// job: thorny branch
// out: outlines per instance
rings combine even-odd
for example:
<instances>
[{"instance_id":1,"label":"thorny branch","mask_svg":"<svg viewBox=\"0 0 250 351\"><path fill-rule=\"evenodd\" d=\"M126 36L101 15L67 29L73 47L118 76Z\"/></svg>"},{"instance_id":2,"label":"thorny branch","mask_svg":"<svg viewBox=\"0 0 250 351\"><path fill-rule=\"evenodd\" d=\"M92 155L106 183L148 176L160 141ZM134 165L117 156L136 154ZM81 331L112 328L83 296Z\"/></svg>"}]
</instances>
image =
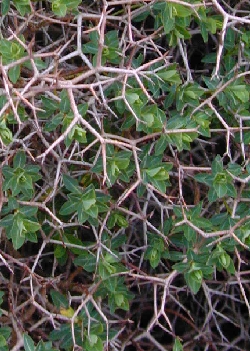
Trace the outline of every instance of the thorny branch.
<instances>
[{"instance_id":1,"label":"thorny branch","mask_svg":"<svg viewBox=\"0 0 250 351\"><path fill-rule=\"evenodd\" d=\"M60 19L47 15L43 8L44 4L32 4L33 10L28 19L19 15L15 19L15 9L1 22L2 35L10 42L14 39L21 44L25 52L24 56L15 61L4 64L1 58L0 96L7 98L0 111L0 117L3 121L9 113L13 115L18 127L13 129L14 139L8 146L1 140L0 155L9 165L21 144L32 162L39 164L45 177L42 185L38 184L33 201L18 200L18 204L38 208L43 215L43 225L50 224L50 232L45 234L41 228L39 249L30 256L15 251L1 229L0 273L1 289L9 292L9 310L5 305L1 321L13 326L15 336L12 341L11 351L19 351L23 346L22 332L27 331L31 333L36 327L43 335L65 322L70 323L74 348L78 347L74 329L78 316L90 300L106 326L107 332L106 344L113 350L124 350L132 344L140 351L144 347L163 351L167 349L157 340L157 328L172 337L176 337L179 320L189 320L187 331L183 333L182 340L187 350L194 347L194 339L201 340L204 350L229 350L231 344L224 330L231 324L239 331L239 324L246 325L246 316L237 311L238 306L246 305L249 313L249 278L242 279L249 272L244 270L249 258L245 252L248 247L236 236L235 231L250 219L248 215L241 218L227 230L205 231L192 223L187 214L204 196L199 194L205 191L194 182L193 175L199 172L210 172L211 165L200 160L202 152L205 159L210 160L202 139L198 139L194 149L182 155L172 148L166 158L174 167L170 178L174 185L166 194L151 184L146 185L144 204L136 192L144 184L139 154L147 142L153 148L162 135L168 136L189 133L199 133L199 128L172 128L146 134L123 132L119 135L105 124L111 114L118 126L119 118L112 108L116 101L121 100L136 121L136 127L142 122L128 100L126 93L132 79L142 91L147 101L154 105L158 101L149 92L144 82L152 82L157 70L157 65L166 68L178 58L182 73L183 85L193 84L197 72L190 67L189 49L183 39L179 39L176 51L171 48L165 49L159 40L164 37L164 28L145 30L138 29L135 19L146 11L152 11L152 6L160 1L119 0L80 5L80 14ZM184 212L183 220L176 222L174 230L183 225L189 226L202 240L209 239L208 247L214 246L228 238L235 239L244 253L236 249L237 265L236 279L219 277L202 283L205 301L199 296L187 296L179 272L171 267L167 260L162 260L158 275L150 274L146 265L142 264L145 251L148 246L147 237L148 230L164 240L166 252L171 239L162 233L164 218L173 218L176 206ZM68 250L73 249L85 252L96 251L99 260L105 251L113 254L111 249L101 241L103 234L111 232L107 224L113 210L118 210L124 215L129 225L127 232L123 227L111 234L115 237L127 234L127 242L123 245L121 254L128 270L119 274L126 277L127 284L138 296L132 307L139 315L137 323L132 310L126 313L126 322L133 320L128 328L123 328L124 318L117 313L106 313L106 302L95 299L94 295L101 282L80 283L85 275L74 267L70 258L65 272L61 272L53 252L54 246ZM134 179L127 186L118 181L116 202L99 224L98 229L80 224L74 215L67 224L58 217L55 200L56 194L65 200L62 190L62 173L69 174L72 168L74 176L86 177L102 155L103 172L95 179L104 193L108 191L107 149L111 144L118 150L131 150L135 171ZM216 144L216 136L226 135L225 153L232 161L231 142L237 132L247 132L250 127L242 125L243 117L239 117L239 124L230 125L217 103L219 95L238 79L247 79L250 71L238 71L237 65L232 78L221 82L211 94L193 108L191 117L208 106L221 126L211 129ZM192 3L179 0L167 0L168 3L183 5L192 10L199 19L198 8L209 8L223 16L223 25L217 37L218 43L215 69L211 78L219 78L227 30L234 24L250 24L249 15L225 6L224 2L216 0ZM73 117L64 132L56 130L51 135L42 129L46 121L39 117L39 113L45 112L42 107L42 97L48 97L59 105L61 90L67 90ZM105 34L109 28L119 31L120 63L114 66L103 63L103 53L105 49ZM47 300L51 288L68 293L76 308L72 318L65 317ZM85 246L66 241L64 233L69 227L75 233L85 229L84 236L92 229L96 242ZM82 127L89 135L89 142L86 146L75 142L72 147L66 147L65 141L75 126ZM82 49L88 39L88 35L97 30L99 37L95 65ZM15 84L11 83L8 72L21 64L21 79ZM122 86L119 96L109 98L106 93L115 82ZM7 204L7 194L3 191L2 176L0 171L0 210ZM113 324L120 325L120 332L110 341L107 333ZM239 350L247 335L245 329L235 341L233 348ZM195 204L188 203L185 188L191 193L196 186L197 196ZM232 179L244 185L248 184L250 176L242 178L228 172ZM147 60L137 67L131 63L138 53ZM87 116L80 115L78 103L88 103ZM33 326L22 319L22 307L30 314ZM43 271L43 265L46 260L51 264L46 276ZM37 69L36 59L46 63L46 68ZM143 326L147 307L150 315L147 325ZM40 38L32 42L29 34L30 30ZM209 205L204 204L203 215L210 213ZM20 114L20 106L26 113L26 120ZM88 335L90 332L91 316L88 315ZM95 157L88 160L88 155L94 150ZM249 200L239 193L239 198L245 202ZM28 61L31 67L25 71L24 66ZM126 65L122 65L125 61L126 56L130 58ZM232 317L228 319L228 309L232 312ZM62 32L59 37L55 34L58 29ZM241 145L244 160L246 151ZM22 33L27 45L19 37ZM226 204L219 204L224 212ZM16 276L22 275L22 279L18 282Z\"/></svg>"}]
</instances>

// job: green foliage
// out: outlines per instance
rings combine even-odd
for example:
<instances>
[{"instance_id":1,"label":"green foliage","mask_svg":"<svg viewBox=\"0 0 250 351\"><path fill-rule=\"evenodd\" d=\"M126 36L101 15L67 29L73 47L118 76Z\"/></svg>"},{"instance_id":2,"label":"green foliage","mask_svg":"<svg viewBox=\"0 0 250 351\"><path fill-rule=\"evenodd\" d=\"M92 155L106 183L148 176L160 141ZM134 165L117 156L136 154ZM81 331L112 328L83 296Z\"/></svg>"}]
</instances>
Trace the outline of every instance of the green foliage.
<instances>
[{"instance_id":1,"label":"green foliage","mask_svg":"<svg viewBox=\"0 0 250 351\"><path fill-rule=\"evenodd\" d=\"M158 237L151 233L147 233L148 241L148 247L145 253L145 259L148 259L152 268L156 268L159 264L162 257L166 256L167 253L166 250L163 238L162 237Z\"/></svg>"},{"instance_id":2,"label":"green foliage","mask_svg":"<svg viewBox=\"0 0 250 351\"><path fill-rule=\"evenodd\" d=\"M83 345L85 350L93 350L100 351L104 350L103 343L105 342L106 334L106 328L104 323L100 319L97 313L92 304L88 303L86 306L86 308L81 310L78 315L77 321L74 325L74 333L75 341L79 345ZM69 350L73 347L72 330L70 324L66 322L66 324L61 325L61 327L52 331L49 337L50 341L58 341L60 345L60 349ZM89 327L87 320L88 315L92 315L93 321ZM112 334L109 336L112 337Z\"/></svg>"},{"instance_id":3,"label":"green foliage","mask_svg":"<svg viewBox=\"0 0 250 351\"><path fill-rule=\"evenodd\" d=\"M68 176L64 175L63 178L64 184L67 190L71 192L68 195L68 200L63 205L60 210L60 214L64 216L74 213L77 213L78 217L79 223L83 223L88 220L93 223L95 223L95 219L97 219L99 208L98 210L98 206L95 189L93 185L89 185L86 189L82 191L78 185L78 182L74 179Z\"/></svg>"},{"instance_id":4,"label":"green foliage","mask_svg":"<svg viewBox=\"0 0 250 351\"><path fill-rule=\"evenodd\" d=\"M31 337L27 334L23 334L24 348L25 351L56 351L58 350L52 347L52 343L50 341L44 342L41 339L35 347L35 344Z\"/></svg>"},{"instance_id":5,"label":"green foliage","mask_svg":"<svg viewBox=\"0 0 250 351\"><path fill-rule=\"evenodd\" d=\"M58 310L61 307L67 308L68 306L68 301L66 297L59 292L55 290L51 290L50 295L52 299L54 305Z\"/></svg>"},{"instance_id":6,"label":"green foliage","mask_svg":"<svg viewBox=\"0 0 250 351\"><path fill-rule=\"evenodd\" d=\"M162 156L151 156L147 154L146 154L142 161L141 165L142 177L144 183L151 183L164 194L166 192L166 188L170 183L168 182L169 176L169 172L172 168L172 164L170 163L166 163L162 162Z\"/></svg>"},{"instance_id":7,"label":"green foliage","mask_svg":"<svg viewBox=\"0 0 250 351\"><path fill-rule=\"evenodd\" d=\"M36 165L26 165L26 156L24 152L19 152L14 156L13 163L13 167L5 165L2 171L5 178L3 186L3 190L6 191L10 189L13 197L18 196L16 195L22 194L22 198L30 199L34 192L34 188L33 183L41 178L39 171L40 167Z\"/></svg>"},{"instance_id":8,"label":"green foliage","mask_svg":"<svg viewBox=\"0 0 250 351\"><path fill-rule=\"evenodd\" d=\"M60 131L65 132L73 120L74 116L71 110L70 103L67 93L64 89L60 94L60 103L58 104L52 99L46 97L42 97L43 106L44 112L41 113L41 117L45 118L50 120L46 124L44 130L48 132L51 132L55 130L59 127L62 127ZM80 143L87 143L86 135L86 131L82 127L77 124L75 124L71 129L64 140L66 147L69 147L74 140ZM78 104L78 110L82 117L86 116L88 105L86 104Z\"/></svg>"},{"instance_id":9,"label":"green foliage","mask_svg":"<svg viewBox=\"0 0 250 351\"><path fill-rule=\"evenodd\" d=\"M8 12L10 7L10 0L3 0L1 3L1 12L4 17Z\"/></svg>"},{"instance_id":10,"label":"green foliage","mask_svg":"<svg viewBox=\"0 0 250 351\"><path fill-rule=\"evenodd\" d=\"M37 242L37 236L36 232L40 229L40 225L36 219L37 208L33 207L25 206L19 207L19 205L15 203L15 200L9 199L9 209L15 213L6 215L0 222L0 225L5 228L6 232L7 238L12 240L13 245L16 250L23 246L25 241Z\"/></svg>"},{"instance_id":11,"label":"green foliage","mask_svg":"<svg viewBox=\"0 0 250 351\"><path fill-rule=\"evenodd\" d=\"M3 144L7 145L12 142L13 138L13 135L11 131L7 126L5 120L1 120L3 121L0 121L0 137Z\"/></svg>"},{"instance_id":12,"label":"green foliage","mask_svg":"<svg viewBox=\"0 0 250 351\"><path fill-rule=\"evenodd\" d=\"M124 180L122 181L128 182L130 178L134 171L134 165L130 161L132 153L131 151L119 151L114 149L113 145L108 145L106 151L106 162L108 181L109 186L111 186L119 179ZM103 158L99 157L96 163L92 169L93 173L101 174L103 171Z\"/></svg>"},{"instance_id":13,"label":"green foliage","mask_svg":"<svg viewBox=\"0 0 250 351\"><path fill-rule=\"evenodd\" d=\"M69 12L77 10L78 5L82 2L79 0L68 0L70 1L62 0L52 0L52 10L55 15L59 17L64 17Z\"/></svg>"},{"instance_id":14,"label":"green foliage","mask_svg":"<svg viewBox=\"0 0 250 351\"><path fill-rule=\"evenodd\" d=\"M0 332L0 350L3 351L7 351L8 349L8 340L11 334L11 328L7 326L6 327L2 327L1 325ZM4 292L2 291L0 291L0 305L2 305L3 301ZM3 314L3 313L1 309L0 310L0 318Z\"/></svg>"},{"instance_id":15,"label":"green foliage","mask_svg":"<svg viewBox=\"0 0 250 351\"><path fill-rule=\"evenodd\" d=\"M170 47L177 44L178 39L188 39L191 37L187 29L185 29L189 26L191 19L191 15L193 11L188 7L179 4L159 2L152 7L155 12L156 16L156 21L155 23L157 27L161 24L164 28L165 34L167 35Z\"/></svg>"},{"instance_id":16,"label":"green foliage","mask_svg":"<svg viewBox=\"0 0 250 351\"><path fill-rule=\"evenodd\" d=\"M108 63L118 64L120 59L119 41L118 36L118 32L114 30L115 31L110 31L105 35L104 40L104 46L102 52L102 63L104 66L107 62ZM97 54L99 50L99 35L97 31L92 31L89 36L90 40L89 42L83 45L82 49L83 53L92 54L93 56L93 65L95 66L96 64Z\"/></svg>"},{"instance_id":17,"label":"green foliage","mask_svg":"<svg viewBox=\"0 0 250 351\"><path fill-rule=\"evenodd\" d=\"M121 309L127 311L129 311L129 301L135 296L130 292L129 292L125 284L125 281L123 277L112 277L105 280L104 281L100 287L96 296L104 298L108 298L108 303L110 307L111 313L114 313L117 309ZM106 267L102 265L101 268L101 274L106 274L106 273L103 273L108 270L108 268L111 273L111 269ZM111 275L108 272L107 277Z\"/></svg>"},{"instance_id":18,"label":"green foliage","mask_svg":"<svg viewBox=\"0 0 250 351\"><path fill-rule=\"evenodd\" d=\"M30 4L29 0L14 0L13 3L18 12L23 16L28 13L30 13L31 7L30 9ZM7 8L7 3L6 6ZM8 5L9 7L9 4Z\"/></svg>"},{"instance_id":19,"label":"green foliage","mask_svg":"<svg viewBox=\"0 0 250 351\"><path fill-rule=\"evenodd\" d=\"M21 35L18 40L14 40L10 41L5 39L0 39L0 53L2 60L3 65L7 65L15 62L26 56L24 44L25 43L25 39L23 35ZM21 67L23 66L29 69L33 69L29 59L22 64L17 64L9 68L8 72L8 76L11 82L15 84L19 80L21 72ZM39 58L34 59L37 69L42 69L46 67L46 64ZM19 4L24 8L19 12L25 11L27 5L23 4ZM29 5L29 0L28 3Z\"/></svg>"},{"instance_id":20,"label":"green foliage","mask_svg":"<svg viewBox=\"0 0 250 351\"><path fill-rule=\"evenodd\" d=\"M183 347L179 338L176 338L174 343L173 350L174 351L183 351Z\"/></svg>"},{"instance_id":21,"label":"green foliage","mask_svg":"<svg viewBox=\"0 0 250 351\"><path fill-rule=\"evenodd\" d=\"M0 330L0 349L1 351L5 351L8 350L8 340L11 334L11 328L9 327L1 327Z\"/></svg>"},{"instance_id":22,"label":"green foliage","mask_svg":"<svg viewBox=\"0 0 250 351\"><path fill-rule=\"evenodd\" d=\"M218 198L224 197L225 195L233 197L237 196L236 190L232 182L232 176L225 170L224 170L222 158L218 154L212 164L212 171L211 175L204 174L200 174L196 176L197 180L204 183L209 186L208 198L210 202L214 201Z\"/></svg>"},{"instance_id":23,"label":"green foliage","mask_svg":"<svg viewBox=\"0 0 250 351\"><path fill-rule=\"evenodd\" d=\"M25 54L25 50L23 46L17 41L13 41L11 42L5 39L1 39L0 42L0 52L2 59L3 64L8 64L12 62L14 62L22 58ZM17 82L20 76L20 70L21 66L22 65L18 64L8 70L8 74L9 78L13 83ZM21 39L24 40L23 36Z\"/></svg>"}]
</instances>

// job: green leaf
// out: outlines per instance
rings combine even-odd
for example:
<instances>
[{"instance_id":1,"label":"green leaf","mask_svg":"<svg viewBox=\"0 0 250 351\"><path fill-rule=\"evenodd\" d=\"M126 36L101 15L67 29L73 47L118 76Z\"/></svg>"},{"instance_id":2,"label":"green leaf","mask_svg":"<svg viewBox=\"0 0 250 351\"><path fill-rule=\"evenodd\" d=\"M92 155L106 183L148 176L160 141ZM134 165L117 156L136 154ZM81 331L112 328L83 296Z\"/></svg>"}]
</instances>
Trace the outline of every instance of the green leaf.
<instances>
[{"instance_id":1,"label":"green leaf","mask_svg":"<svg viewBox=\"0 0 250 351\"><path fill-rule=\"evenodd\" d=\"M63 4L66 4L68 9L71 10L76 9L81 2L81 0L61 0L62 5Z\"/></svg>"},{"instance_id":2,"label":"green leaf","mask_svg":"<svg viewBox=\"0 0 250 351\"><path fill-rule=\"evenodd\" d=\"M60 111L64 113L68 113L70 110L70 101L66 90L63 90L60 95L60 99L61 99L59 106Z\"/></svg>"},{"instance_id":3,"label":"green leaf","mask_svg":"<svg viewBox=\"0 0 250 351\"><path fill-rule=\"evenodd\" d=\"M147 18L150 14L150 11L145 11L143 12L137 16L133 18L133 21L136 22L140 22Z\"/></svg>"},{"instance_id":4,"label":"green leaf","mask_svg":"<svg viewBox=\"0 0 250 351\"><path fill-rule=\"evenodd\" d=\"M175 264L174 264L172 268L175 270L176 270L181 273L186 272L189 267L188 263L180 262ZM179 259L179 253L178 255L173 252L172 251L172 255L174 259L175 260ZM181 256L182 258L182 253Z\"/></svg>"},{"instance_id":5,"label":"green leaf","mask_svg":"<svg viewBox=\"0 0 250 351\"><path fill-rule=\"evenodd\" d=\"M87 338L85 342L84 343L84 349L87 351L103 351L104 347L101 338L94 334L90 334Z\"/></svg>"},{"instance_id":6,"label":"green leaf","mask_svg":"<svg viewBox=\"0 0 250 351\"><path fill-rule=\"evenodd\" d=\"M6 125L5 121L4 120L0 122L0 135L2 142L6 145L7 145L12 142L13 138L13 135L11 131Z\"/></svg>"},{"instance_id":7,"label":"green leaf","mask_svg":"<svg viewBox=\"0 0 250 351\"><path fill-rule=\"evenodd\" d=\"M16 168L23 168L25 166L26 158L25 153L23 152L19 152L14 156L13 163L13 167Z\"/></svg>"},{"instance_id":8,"label":"green leaf","mask_svg":"<svg viewBox=\"0 0 250 351\"><path fill-rule=\"evenodd\" d=\"M5 293L2 291L0 291L0 305L1 305L3 301L3 297Z\"/></svg>"},{"instance_id":9,"label":"green leaf","mask_svg":"<svg viewBox=\"0 0 250 351\"><path fill-rule=\"evenodd\" d=\"M162 22L164 27L165 34L167 34L171 32L174 29L175 21L172 11L172 4L167 3L166 2L165 7L161 15Z\"/></svg>"},{"instance_id":10,"label":"green leaf","mask_svg":"<svg viewBox=\"0 0 250 351\"><path fill-rule=\"evenodd\" d=\"M59 109L59 106L58 101L53 100L55 99L48 98L44 96L41 97L41 98L43 105L44 110L55 111Z\"/></svg>"},{"instance_id":11,"label":"green leaf","mask_svg":"<svg viewBox=\"0 0 250 351\"><path fill-rule=\"evenodd\" d=\"M51 290L50 293L50 295L52 299L54 305L58 310L61 307L67 308L69 307L69 303L68 300L64 295L59 292L55 290Z\"/></svg>"},{"instance_id":12,"label":"green leaf","mask_svg":"<svg viewBox=\"0 0 250 351\"><path fill-rule=\"evenodd\" d=\"M116 292L116 293L111 296L111 299L114 301L115 305L115 309L119 308L120 309L124 309L122 310L128 311L129 309L129 302L127 296L126 298L126 294ZM109 297L109 303L111 302Z\"/></svg>"},{"instance_id":13,"label":"green leaf","mask_svg":"<svg viewBox=\"0 0 250 351\"><path fill-rule=\"evenodd\" d=\"M59 245L58 244L54 250L54 254L57 259L59 259L64 257L67 251L66 252L66 248L62 247L64 246Z\"/></svg>"},{"instance_id":14,"label":"green leaf","mask_svg":"<svg viewBox=\"0 0 250 351\"><path fill-rule=\"evenodd\" d=\"M196 233L194 229L189 226L185 226L184 231L185 238L189 241L194 241L196 238Z\"/></svg>"},{"instance_id":15,"label":"green leaf","mask_svg":"<svg viewBox=\"0 0 250 351\"><path fill-rule=\"evenodd\" d=\"M68 201L64 203L61 208L59 212L59 214L60 214L64 216L64 215L68 215L73 213L77 211L79 204L79 200L78 202Z\"/></svg>"},{"instance_id":16,"label":"green leaf","mask_svg":"<svg viewBox=\"0 0 250 351\"><path fill-rule=\"evenodd\" d=\"M91 206L92 206L96 203L96 199L95 192L93 185L91 185L83 192L82 199L82 204L85 210L87 210L91 208Z\"/></svg>"},{"instance_id":17,"label":"green leaf","mask_svg":"<svg viewBox=\"0 0 250 351\"><path fill-rule=\"evenodd\" d=\"M65 116L61 113L56 114L58 115L53 116L52 120L48 121L45 126L44 129L44 131L50 132L55 130L61 123L63 119L63 116Z\"/></svg>"},{"instance_id":18,"label":"green leaf","mask_svg":"<svg viewBox=\"0 0 250 351\"><path fill-rule=\"evenodd\" d=\"M78 220L80 224L85 223L88 219L90 223L90 224L94 225L95 224L91 223L91 218L90 218L88 213L84 209L82 205L83 204L79 204L77 211L78 215Z\"/></svg>"},{"instance_id":19,"label":"green leaf","mask_svg":"<svg viewBox=\"0 0 250 351\"><path fill-rule=\"evenodd\" d=\"M209 186L213 185L212 184L213 177L210 175L205 173L201 173L199 174L198 174L194 176L195 180L197 180L199 182L204 183Z\"/></svg>"},{"instance_id":20,"label":"green leaf","mask_svg":"<svg viewBox=\"0 0 250 351\"><path fill-rule=\"evenodd\" d=\"M69 176L64 174L63 177L63 181L66 188L68 190L72 193L79 194L83 193L82 192L79 187L77 180Z\"/></svg>"},{"instance_id":21,"label":"green leaf","mask_svg":"<svg viewBox=\"0 0 250 351\"><path fill-rule=\"evenodd\" d=\"M150 248L146 251L145 256L146 257L144 258L149 259L151 267L154 269L159 265L161 257L161 252L155 248Z\"/></svg>"},{"instance_id":22,"label":"green leaf","mask_svg":"<svg viewBox=\"0 0 250 351\"><path fill-rule=\"evenodd\" d=\"M173 351L183 351L183 347L180 341L180 338L176 337L178 338L175 338L174 342Z\"/></svg>"},{"instance_id":23,"label":"green leaf","mask_svg":"<svg viewBox=\"0 0 250 351\"><path fill-rule=\"evenodd\" d=\"M71 325L69 324L63 324L57 329L55 329L51 332L49 337L51 341L59 341L60 343L60 350L63 349L68 350L72 349L73 345L72 334ZM74 325L74 332L76 341L78 344L82 343L82 330L78 325ZM50 351L52 350L47 350Z\"/></svg>"},{"instance_id":24,"label":"green leaf","mask_svg":"<svg viewBox=\"0 0 250 351\"><path fill-rule=\"evenodd\" d=\"M98 272L101 277L103 280L109 278L112 274L116 273L116 269L114 265L111 264L104 260L100 260L98 266Z\"/></svg>"},{"instance_id":25,"label":"green leaf","mask_svg":"<svg viewBox=\"0 0 250 351\"><path fill-rule=\"evenodd\" d=\"M117 288L117 284L118 280L117 277L110 277L109 279L105 280L104 285L105 283L105 287L112 293L116 293L115 292Z\"/></svg>"},{"instance_id":26,"label":"green leaf","mask_svg":"<svg viewBox=\"0 0 250 351\"><path fill-rule=\"evenodd\" d=\"M34 61L36 66L38 70L42 70L47 68L47 63L45 62L40 58L34 58Z\"/></svg>"},{"instance_id":27,"label":"green leaf","mask_svg":"<svg viewBox=\"0 0 250 351\"><path fill-rule=\"evenodd\" d=\"M215 190L218 197L220 198L226 195L227 193L227 186L228 185L219 183L215 183L213 184L214 190Z\"/></svg>"},{"instance_id":28,"label":"green leaf","mask_svg":"<svg viewBox=\"0 0 250 351\"><path fill-rule=\"evenodd\" d=\"M11 226L11 225L13 221L13 217L15 217L11 214L12 215L8 215L1 219L0 224L2 227L7 227Z\"/></svg>"},{"instance_id":29,"label":"green leaf","mask_svg":"<svg viewBox=\"0 0 250 351\"><path fill-rule=\"evenodd\" d=\"M199 290L200 288L202 283L202 279L203 275L201 270L192 270L184 274L185 279L189 287L195 295Z\"/></svg>"},{"instance_id":30,"label":"green leaf","mask_svg":"<svg viewBox=\"0 0 250 351\"><path fill-rule=\"evenodd\" d=\"M166 69L168 70L158 72L157 74L159 77L160 78L167 82L176 84L177 85L181 84L182 82L180 78L179 74L178 74L176 69Z\"/></svg>"},{"instance_id":31,"label":"green leaf","mask_svg":"<svg viewBox=\"0 0 250 351\"><path fill-rule=\"evenodd\" d=\"M27 219L23 219L23 223L24 227L27 232L35 232L39 230L41 226L40 225L38 222L35 222Z\"/></svg>"},{"instance_id":32,"label":"green leaf","mask_svg":"<svg viewBox=\"0 0 250 351\"><path fill-rule=\"evenodd\" d=\"M67 13L67 8L66 4L63 4L60 0L56 0L52 2L52 10L56 16L57 15L59 17L65 17Z\"/></svg>"},{"instance_id":33,"label":"green leaf","mask_svg":"<svg viewBox=\"0 0 250 351\"><path fill-rule=\"evenodd\" d=\"M7 345L7 342L3 335L0 335L0 348L1 348Z\"/></svg>"},{"instance_id":34,"label":"green leaf","mask_svg":"<svg viewBox=\"0 0 250 351\"><path fill-rule=\"evenodd\" d=\"M235 274L235 269L234 264L232 259L230 257L230 262L228 266L226 268L227 272L229 272L231 274Z\"/></svg>"},{"instance_id":35,"label":"green leaf","mask_svg":"<svg viewBox=\"0 0 250 351\"><path fill-rule=\"evenodd\" d=\"M217 155L215 159L212 164L212 172L214 176L215 174L215 176L219 173L223 173L224 169L223 171L223 161L220 155Z\"/></svg>"},{"instance_id":36,"label":"green leaf","mask_svg":"<svg viewBox=\"0 0 250 351\"><path fill-rule=\"evenodd\" d=\"M167 135L162 134L158 140L155 145L155 152L156 156L162 155L165 150L166 149L169 142L169 137L168 139Z\"/></svg>"},{"instance_id":37,"label":"green leaf","mask_svg":"<svg viewBox=\"0 0 250 351\"><path fill-rule=\"evenodd\" d=\"M84 252L78 256L74 261L74 264L78 266L82 266L86 271L91 273L95 271L96 267L96 257L88 252Z\"/></svg>"},{"instance_id":38,"label":"green leaf","mask_svg":"<svg viewBox=\"0 0 250 351\"><path fill-rule=\"evenodd\" d=\"M186 97L186 99L187 103L189 99L197 99L201 97L204 93L204 91L197 83L193 83L184 88L184 97Z\"/></svg>"},{"instance_id":39,"label":"green leaf","mask_svg":"<svg viewBox=\"0 0 250 351\"><path fill-rule=\"evenodd\" d=\"M118 48L119 45L118 32L117 30L110 30L110 32L109 30L105 36L105 43L107 46L111 46L117 48Z\"/></svg>"},{"instance_id":40,"label":"green leaf","mask_svg":"<svg viewBox=\"0 0 250 351\"><path fill-rule=\"evenodd\" d=\"M130 158L132 154L131 152L125 151L121 151L114 154L111 160L113 160L110 162L114 162L116 167L117 167L119 171L127 169L130 163Z\"/></svg>"},{"instance_id":41,"label":"green leaf","mask_svg":"<svg viewBox=\"0 0 250 351\"><path fill-rule=\"evenodd\" d=\"M153 125L154 119L154 115L152 114L142 114L141 117L146 123L147 126L150 127Z\"/></svg>"},{"instance_id":42,"label":"green leaf","mask_svg":"<svg viewBox=\"0 0 250 351\"><path fill-rule=\"evenodd\" d=\"M23 220L21 215L19 214L15 214L17 215L14 215L13 221L9 231L8 232L8 238L9 236L12 240L14 249L17 250L24 244L25 240L25 232L24 234L25 229L23 224Z\"/></svg>"},{"instance_id":43,"label":"green leaf","mask_svg":"<svg viewBox=\"0 0 250 351\"><path fill-rule=\"evenodd\" d=\"M19 12L21 15L22 16L26 15L24 14L30 13L30 8L29 1L27 0L15 0L14 3L14 4L16 8Z\"/></svg>"},{"instance_id":44,"label":"green leaf","mask_svg":"<svg viewBox=\"0 0 250 351\"><path fill-rule=\"evenodd\" d=\"M87 43L82 46L82 50L84 54L85 53L96 54L98 51L98 41L94 42L91 41Z\"/></svg>"},{"instance_id":45,"label":"green leaf","mask_svg":"<svg viewBox=\"0 0 250 351\"><path fill-rule=\"evenodd\" d=\"M10 337L11 333L11 331L12 331L10 327L5 326L1 326L0 331L0 335L6 340Z\"/></svg>"},{"instance_id":46,"label":"green leaf","mask_svg":"<svg viewBox=\"0 0 250 351\"><path fill-rule=\"evenodd\" d=\"M173 11L176 17L186 17L190 16L193 12L193 10L189 7L185 6L175 3L173 5Z\"/></svg>"},{"instance_id":47,"label":"green leaf","mask_svg":"<svg viewBox=\"0 0 250 351\"><path fill-rule=\"evenodd\" d=\"M94 217L92 218L97 218L98 216L98 211L99 213L98 208L99 207L95 204L93 205L88 209L85 209L85 210L89 216Z\"/></svg>"},{"instance_id":48,"label":"green leaf","mask_svg":"<svg viewBox=\"0 0 250 351\"><path fill-rule=\"evenodd\" d=\"M249 101L249 93L248 89L246 85L233 85L230 89L233 93L241 102L245 103Z\"/></svg>"},{"instance_id":49,"label":"green leaf","mask_svg":"<svg viewBox=\"0 0 250 351\"><path fill-rule=\"evenodd\" d=\"M10 0L2 0L1 5L1 15L3 16L7 15L8 11L9 13L10 4Z\"/></svg>"},{"instance_id":50,"label":"green leaf","mask_svg":"<svg viewBox=\"0 0 250 351\"><path fill-rule=\"evenodd\" d=\"M126 98L129 104L132 105L136 102L139 101L140 97L138 94L132 91L126 91Z\"/></svg>"},{"instance_id":51,"label":"green leaf","mask_svg":"<svg viewBox=\"0 0 250 351\"><path fill-rule=\"evenodd\" d=\"M115 297L116 304L119 308L120 307L124 304L124 296L121 294L116 294Z\"/></svg>"},{"instance_id":52,"label":"green leaf","mask_svg":"<svg viewBox=\"0 0 250 351\"><path fill-rule=\"evenodd\" d=\"M174 346L173 347L173 351L183 351L183 347L179 338L177 338L179 337L175 338Z\"/></svg>"},{"instance_id":53,"label":"green leaf","mask_svg":"<svg viewBox=\"0 0 250 351\"><path fill-rule=\"evenodd\" d=\"M23 206L20 208L20 212L24 217L28 217L29 218L35 216L37 213L38 209L37 207L27 206Z\"/></svg>"},{"instance_id":54,"label":"green leaf","mask_svg":"<svg viewBox=\"0 0 250 351\"><path fill-rule=\"evenodd\" d=\"M219 256L219 260L220 264L224 267L223 268L227 269L228 265L229 267L230 261L230 256L225 252L224 252Z\"/></svg>"},{"instance_id":55,"label":"green leaf","mask_svg":"<svg viewBox=\"0 0 250 351\"><path fill-rule=\"evenodd\" d=\"M15 65L15 66L10 68L8 72L8 75L11 82L15 84L18 80L20 78L20 74L21 70L20 69L20 65Z\"/></svg>"},{"instance_id":56,"label":"green leaf","mask_svg":"<svg viewBox=\"0 0 250 351\"><path fill-rule=\"evenodd\" d=\"M124 217L123 215L117 213L116 216L116 221L117 225L124 228L128 227L129 223L128 222Z\"/></svg>"},{"instance_id":57,"label":"green leaf","mask_svg":"<svg viewBox=\"0 0 250 351\"><path fill-rule=\"evenodd\" d=\"M24 347L25 351L35 351L36 347L35 349L35 345L32 339L28 334L24 334L23 338L24 342Z\"/></svg>"},{"instance_id":58,"label":"green leaf","mask_svg":"<svg viewBox=\"0 0 250 351\"><path fill-rule=\"evenodd\" d=\"M36 351L57 351L57 350L52 348L52 342L50 341L45 342L42 340L40 340L37 345L36 347Z\"/></svg>"},{"instance_id":59,"label":"green leaf","mask_svg":"<svg viewBox=\"0 0 250 351\"><path fill-rule=\"evenodd\" d=\"M161 169L161 167L156 167L158 168L148 169L147 168L146 173L151 177L153 177L157 175L157 174Z\"/></svg>"},{"instance_id":60,"label":"green leaf","mask_svg":"<svg viewBox=\"0 0 250 351\"><path fill-rule=\"evenodd\" d=\"M90 344L92 347L95 343L96 345L96 343L98 339L97 335L91 334L90 334L88 338Z\"/></svg>"},{"instance_id":61,"label":"green leaf","mask_svg":"<svg viewBox=\"0 0 250 351\"><path fill-rule=\"evenodd\" d=\"M0 52L4 59L5 62L7 58L7 62L11 62L12 57L11 56L11 42L5 39L1 39L0 42Z\"/></svg>"},{"instance_id":62,"label":"green leaf","mask_svg":"<svg viewBox=\"0 0 250 351\"><path fill-rule=\"evenodd\" d=\"M221 28L221 22L219 22L214 18L212 16L207 18L207 26L209 30L212 34L215 34L217 30Z\"/></svg>"}]
</instances>

